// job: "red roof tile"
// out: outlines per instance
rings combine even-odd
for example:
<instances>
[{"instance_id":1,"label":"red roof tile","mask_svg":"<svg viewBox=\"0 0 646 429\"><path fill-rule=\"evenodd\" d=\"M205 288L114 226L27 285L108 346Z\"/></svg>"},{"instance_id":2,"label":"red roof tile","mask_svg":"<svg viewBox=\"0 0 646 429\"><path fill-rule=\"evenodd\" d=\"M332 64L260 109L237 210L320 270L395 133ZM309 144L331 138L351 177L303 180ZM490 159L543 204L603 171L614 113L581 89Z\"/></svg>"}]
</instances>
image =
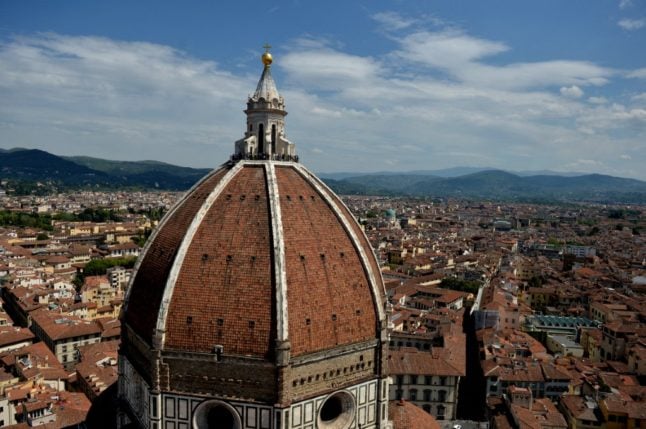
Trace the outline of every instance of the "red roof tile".
<instances>
[{"instance_id":1,"label":"red roof tile","mask_svg":"<svg viewBox=\"0 0 646 429\"><path fill-rule=\"evenodd\" d=\"M440 429L440 425L437 422L434 417L415 405L403 400L398 401L390 401L388 407L388 416L393 424L393 429Z\"/></svg>"}]
</instances>

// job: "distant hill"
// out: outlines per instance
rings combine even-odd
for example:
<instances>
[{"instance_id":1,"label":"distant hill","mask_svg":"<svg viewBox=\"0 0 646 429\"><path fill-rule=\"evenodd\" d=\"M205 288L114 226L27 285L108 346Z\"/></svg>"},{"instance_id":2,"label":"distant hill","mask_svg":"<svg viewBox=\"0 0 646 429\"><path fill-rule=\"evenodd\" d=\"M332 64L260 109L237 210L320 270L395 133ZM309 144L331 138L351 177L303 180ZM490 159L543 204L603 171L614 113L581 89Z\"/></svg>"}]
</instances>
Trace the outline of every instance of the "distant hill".
<instances>
[{"instance_id":1,"label":"distant hill","mask_svg":"<svg viewBox=\"0 0 646 429\"><path fill-rule=\"evenodd\" d=\"M101 171L113 175L130 175L148 173L152 171L160 171L177 176L186 177L191 177L199 174L204 175L212 169L198 169L178 166L158 161L151 160L139 161L116 161L90 157L78 156L73 157L63 157L63 158L92 169Z\"/></svg>"},{"instance_id":2,"label":"distant hill","mask_svg":"<svg viewBox=\"0 0 646 429\"><path fill-rule=\"evenodd\" d=\"M380 172L368 173L346 172L338 172L328 173L324 172L318 173L319 177L326 179L343 180L351 177L383 175L406 175L429 176L436 176L446 178L458 177L484 171L496 170L505 171L522 177L529 176L544 175L570 177L585 175L585 173L573 172L559 172L548 170L526 171L502 170L489 167L453 167L449 168L434 170L415 170L407 172Z\"/></svg>"},{"instance_id":3,"label":"distant hill","mask_svg":"<svg viewBox=\"0 0 646 429\"><path fill-rule=\"evenodd\" d=\"M0 152L0 177L26 182L42 182L54 180L64 185L87 185L102 184L106 185L111 182L110 177L106 174L75 163L41 150L33 149L13 149Z\"/></svg>"},{"instance_id":4,"label":"distant hill","mask_svg":"<svg viewBox=\"0 0 646 429\"><path fill-rule=\"evenodd\" d=\"M7 179L20 183L41 183L48 184L57 189L71 189L87 187L100 188L128 188L178 190L186 190L207 173L210 169L197 169L177 166L155 161L139 161L135 162L115 161L86 157L60 157L41 150L33 149L0 150L0 178Z\"/></svg>"},{"instance_id":5,"label":"distant hill","mask_svg":"<svg viewBox=\"0 0 646 429\"><path fill-rule=\"evenodd\" d=\"M536 202L559 201L564 202L575 201L614 202L641 204L646 203L646 182L630 179L594 174L567 177L552 175L539 175L522 177L518 175L498 170L487 170L456 177L444 178L435 176L403 175L370 175L350 177L340 180L323 179L336 191L347 194L370 195L406 195L420 197L447 197L471 199L488 199L506 201L519 201Z\"/></svg>"},{"instance_id":6,"label":"distant hill","mask_svg":"<svg viewBox=\"0 0 646 429\"><path fill-rule=\"evenodd\" d=\"M450 169L404 173L386 172L369 174L347 173L320 174L324 181L338 194L378 195L478 199L487 199L504 201L557 202L583 201L646 204L646 182L597 174L566 173L567 177L546 170L537 175L527 175L497 170L482 170L472 167L458 167ZM87 157L60 157L41 150L16 148L9 150L0 149L0 179L7 179L16 183L46 183L52 190L84 188L186 190L211 170L182 167L155 161L116 161ZM468 174L454 175L469 170Z\"/></svg>"},{"instance_id":7,"label":"distant hill","mask_svg":"<svg viewBox=\"0 0 646 429\"><path fill-rule=\"evenodd\" d=\"M181 190L190 188L197 181L208 173L211 169L198 169L178 166L157 161L145 160L147 161L115 161L89 157L78 157L65 157L76 164L82 165L94 170L100 171L118 179L126 186L139 186L147 188L153 188Z\"/></svg>"},{"instance_id":8,"label":"distant hill","mask_svg":"<svg viewBox=\"0 0 646 429\"><path fill-rule=\"evenodd\" d=\"M491 168L473 167L455 167L451 168L436 170L417 170L406 172L386 172L388 171L369 173L345 172L336 172L328 173L324 172L318 173L318 176L324 179L342 180L353 177L378 176L407 176L411 175L420 176L435 176L447 178L450 177L455 177L486 170L491 170Z\"/></svg>"}]
</instances>

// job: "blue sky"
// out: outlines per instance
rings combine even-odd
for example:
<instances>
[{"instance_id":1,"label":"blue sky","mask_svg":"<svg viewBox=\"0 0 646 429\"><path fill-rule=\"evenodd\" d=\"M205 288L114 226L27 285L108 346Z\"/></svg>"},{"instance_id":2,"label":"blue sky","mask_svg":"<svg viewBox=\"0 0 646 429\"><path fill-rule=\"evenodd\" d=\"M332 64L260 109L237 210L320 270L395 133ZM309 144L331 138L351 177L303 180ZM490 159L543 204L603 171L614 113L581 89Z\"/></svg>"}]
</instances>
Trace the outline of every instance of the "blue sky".
<instances>
[{"instance_id":1,"label":"blue sky","mask_svg":"<svg viewBox=\"0 0 646 429\"><path fill-rule=\"evenodd\" d=\"M122 160L152 159L195 167L214 167L227 159L244 130L246 97L254 88L262 69L259 59L264 42L272 43L275 62L271 69L288 108L286 131L305 164L315 171L400 171L465 166L483 166L516 170L550 170L591 172L646 179L646 0L434 1L248 1L244 2L62 1L1 0L0 5L0 147L40 148L61 155L83 155Z\"/></svg>"}]
</instances>

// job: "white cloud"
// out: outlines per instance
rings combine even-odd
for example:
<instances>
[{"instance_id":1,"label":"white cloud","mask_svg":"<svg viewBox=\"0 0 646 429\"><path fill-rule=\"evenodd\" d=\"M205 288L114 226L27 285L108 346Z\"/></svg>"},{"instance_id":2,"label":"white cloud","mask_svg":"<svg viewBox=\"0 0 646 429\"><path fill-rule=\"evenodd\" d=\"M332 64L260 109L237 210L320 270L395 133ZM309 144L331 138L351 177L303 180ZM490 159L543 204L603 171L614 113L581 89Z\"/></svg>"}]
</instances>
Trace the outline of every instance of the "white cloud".
<instances>
[{"instance_id":1,"label":"white cloud","mask_svg":"<svg viewBox=\"0 0 646 429\"><path fill-rule=\"evenodd\" d=\"M346 84L358 84L368 79L374 78L376 71L380 68L375 60L368 58L347 54L327 48L302 50L286 54L280 61L280 66L289 70L292 77L298 81L306 80L314 86L310 88L327 89L336 89L340 83Z\"/></svg>"},{"instance_id":2,"label":"white cloud","mask_svg":"<svg viewBox=\"0 0 646 429\"><path fill-rule=\"evenodd\" d=\"M455 29L438 32L416 32L401 40L402 50L399 54L406 59L436 67L451 69L462 66L479 59L507 51L509 49L504 43L475 38Z\"/></svg>"},{"instance_id":3,"label":"white cloud","mask_svg":"<svg viewBox=\"0 0 646 429\"><path fill-rule=\"evenodd\" d=\"M382 12L374 14L370 17L374 20L379 23L387 30L393 31L407 28L414 24L416 21L412 19L404 17L398 13L389 11L390 12Z\"/></svg>"},{"instance_id":4,"label":"white cloud","mask_svg":"<svg viewBox=\"0 0 646 429\"><path fill-rule=\"evenodd\" d=\"M6 143L19 145L20 141L36 142L38 146L60 154L82 154L120 159L156 159L183 164L216 165L220 160L215 154L230 146L229 142L238 137L239 131L225 125L242 121L234 107L244 106L244 96L253 85L253 79L238 77L219 69L216 63L191 58L167 46L137 42L122 42L96 37L79 37L44 34L38 36L18 38L0 43L0 115L3 119L0 134ZM216 122L213 115L221 115Z\"/></svg>"},{"instance_id":5,"label":"white cloud","mask_svg":"<svg viewBox=\"0 0 646 429\"><path fill-rule=\"evenodd\" d=\"M582 159L617 159L617 150L627 150L639 141L644 128L640 110L608 106L603 96L590 97L583 103L584 85L602 85L616 73L591 62L564 60L490 65L484 63L489 57L512 49L504 43L479 39L456 30L435 32L414 30L411 34L401 37L399 49L376 58L348 54L328 47L295 50L289 54L289 61L277 63L287 72L288 82L297 81L300 88L324 88L325 92L316 94L316 98L300 93L291 117L293 121L301 122L306 129L319 131L299 136L318 140L316 146L331 148L324 154L345 153L351 155L334 160L337 170L351 169L354 158L376 156L413 167L422 157L413 155L413 149L401 150L405 145L428 154L429 159L442 159L451 164L475 162L479 165L500 165L515 162L540 168L553 164L551 158L563 161L562 165ZM611 166L578 164L581 170L610 172ZM325 67L319 67L311 58L324 58ZM327 139L332 119L335 138ZM553 95L554 86L568 96ZM293 94L288 94L288 100L294 100Z\"/></svg>"},{"instance_id":6,"label":"white cloud","mask_svg":"<svg viewBox=\"0 0 646 429\"><path fill-rule=\"evenodd\" d=\"M643 93L634 95L631 98L631 100L638 101L646 101L646 92Z\"/></svg>"},{"instance_id":7,"label":"white cloud","mask_svg":"<svg viewBox=\"0 0 646 429\"><path fill-rule=\"evenodd\" d=\"M632 0L620 0L619 3L619 8L623 10L631 6L632 6Z\"/></svg>"},{"instance_id":8,"label":"white cloud","mask_svg":"<svg viewBox=\"0 0 646 429\"><path fill-rule=\"evenodd\" d=\"M574 85L573 86L567 87L561 87L560 90L561 95L572 98L580 98L584 95L584 91L579 88L578 86Z\"/></svg>"},{"instance_id":9,"label":"white cloud","mask_svg":"<svg viewBox=\"0 0 646 429\"><path fill-rule=\"evenodd\" d=\"M626 154L622 154L620 157L620 159L627 160L631 160L632 158L631 156Z\"/></svg>"},{"instance_id":10,"label":"white cloud","mask_svg":"<svg viewBox=\"0 0 646 429\"><path fill-rule=\"evenodd\" d=\"M618 20L618 25L625 30L630 31L638 30L646 25L646 19L623 19L619 21Z\"/></svg>"},{"instance_id":11,"label":"white cloud","mask_svg":"<svg viewBox=\"0 0 646 429\"><path fill-rule=\"evenodd\" d=\"M611 105L600 105L593 109L582 112L577 118L577 123L582 126L589 129L601 131L620 130L625 132L631 128L642 134L646 134L646 109L638 108L629 108L620 104L615 103Z\"/></svg>"},{"instance_id":12,"label":"white cloud","mask_svg":"<svg viewBox=\"0 0 646 429\"><path fill-rule=\"evenodd\" d=\"M608 100L604 97L598 97L592 96L588 98L588 102L594 104L604 104L608 102Z\"/></svg>"},{"instance_id":13,"label":"white cloud","mask_svg":"<svg viewBox=\"0 0 646 429\"><path fill-rule=\"evenodd\" d=\"M533 170L585 160L619 160L617 154L630 153L634 159L620 161L637 165L646 132L646 111L633 105L595 104L591 99L564 97L554 90L561 88L585 90L585 85L601 84L615 73L590 62L564 60L529 63L485 63L490 57L512 49L507 43L476 38L460 31L421 32L405 27L411 34L401 37L395 49L378 57L351 54L333 41L312 38L293 40L285 55L276 56L273 72L288 107L287 132L305 163L315 171L371 171L387 168L386 160L406 169L437 168L448 165L485 165L502 168L515 163ZM39 147L60 154L87 155L115 159L156 159L184 165L213 166L227 159L244 128L244 102L259 78L261 65L248 76L234 76L212 61L202 61L165 46L88 37L42 35L3 42L0 51L0 138L16 146ZM603 170L604 166L587 166L588 170Z\"/></svg>"},{"instance_id":14,"label":"white cloud","mask_svg":"<svg viewBox=\"0 0 646 429\"><path fill-rule=\"evenodd\" d=\"M644 68L637 69L627 73L626 76L629 78L637 78L646 79L646 67Z\"/></svg>"},{"instance_id":15,"label":"white cloud","mask_svg":"<svg viewBox=\"0 0 646 429\"><path fill-rule=\"evenodd\" d=\"M603 163L597 160L587 159L577 159L576 161L570 164L572 167L589 166L599 166L603 165Z\"/></svg>"},{"instance_id":16,"label":"white cloud","mask_svg":"<svg viewBox=\"0 0 646 429\"><path fill-rule=\"evenodd\" d=\"M446 73L456 80L477 85L501 88L529 88L550 85L603 85L607 83L612 71L589 62L579 61L559 60L528 63L514 63L498 66L489 65L483 61L487 58L510 50L506 44L470 36L459 30L446 30L437 32L415 32L401 39L401 49L395 54L406 60L421 64Z\"/></svg>"}]
</instances>

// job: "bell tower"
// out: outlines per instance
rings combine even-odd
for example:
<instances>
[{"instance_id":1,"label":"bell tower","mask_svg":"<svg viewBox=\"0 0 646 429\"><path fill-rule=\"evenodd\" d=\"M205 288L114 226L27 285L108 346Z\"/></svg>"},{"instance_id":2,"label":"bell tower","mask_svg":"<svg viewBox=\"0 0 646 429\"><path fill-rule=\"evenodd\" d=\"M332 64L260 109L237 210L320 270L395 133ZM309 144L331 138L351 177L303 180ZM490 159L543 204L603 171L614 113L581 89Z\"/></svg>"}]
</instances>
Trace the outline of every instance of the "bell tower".
<instances>
[{"instance_id":1,"label":"bell tower","mask_svg":"<svg viewBox=\"0 0 646 429\"><path fill-rule=\"evenodd\" d=\"M283 97L279 94L271 74L271 66L274 59L269 51L271 46L266 43L264 52L261 58L264 67L263 72L253 95L248 99L246 112L247 118L246 131L244 137L235 143L234 159L267 159L291 161L296 160L295 147L285 136L285 123L284 119L287 114Z\"/></svg>"}]
</instances>

